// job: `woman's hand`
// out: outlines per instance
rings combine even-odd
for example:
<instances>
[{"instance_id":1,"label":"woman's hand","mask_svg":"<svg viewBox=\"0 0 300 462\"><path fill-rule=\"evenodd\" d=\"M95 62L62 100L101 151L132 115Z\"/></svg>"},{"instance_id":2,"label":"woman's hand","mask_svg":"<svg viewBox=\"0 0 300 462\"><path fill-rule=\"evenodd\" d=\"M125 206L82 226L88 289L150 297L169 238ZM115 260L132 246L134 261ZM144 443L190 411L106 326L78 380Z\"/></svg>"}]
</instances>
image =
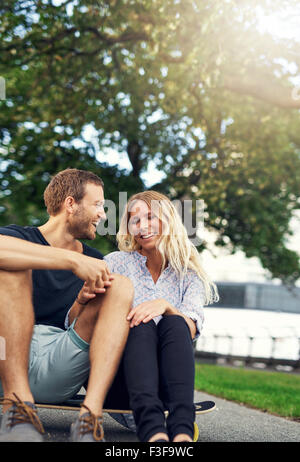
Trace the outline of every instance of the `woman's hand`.
<instances>
[{"instance_id":1,"label":"woman's hand","mask_svg":"<svg viewBox=\"0 0 300 462\"><path fill-rule=\"evenodd\" d=\"M77 300L80 305L85 305L91 300L95 298L97 294L102 294L106 292L106 288L110 287L111 286L111 282L113 279L113 275L109 275L109 279L105 281L104 282L104 286L103 288L99 288L95 287L92 289L90 285L86 282L84 284L77 297Z\"/></svg>"},{"instance_id":2,"label":"woman's hand","mask_svg":"<svg viewBox=\"0 0 300 462\"><path fill-rule=\"evenodd\" d=\"M153 319L155 317L161 315L177 315L182 316L185 320L190 330L192 340L195 336L196 332L196 323L191 319L183 314L164 299L157 299L144 302L132 309L127 317L127 320L130 321L130 327L138 326L141 322L146 323Z\"/></svg>"},{"instance_id":3,"label":"woman's hand","mask_svg":"<svg viewBox=\"0 0 300 462\"><path fill-rule=\"evenodd\" d=\"M157 300L152 300L144 302L132 309L128 315L127 320L130 321L130 327L138 326L141 322L146 323L153 319L154 317L165 314L170 307L170 304L164 299L155 299Z\"/></svg>"},{"instance_id":4,"label":"woman's hand","mask_svg":"<svg viewBox=\"0 0 300 462\"><path fill-rule=\"evenodd\" d=\"M111 287L111 282L114 278L113 274L110 274L107 280L103 282L104 287L100 288L95 287L92 289L89 283L85 282L77 296L75 301L69 312L69 324L71 325L74 319L80 315L85 308L85 306L99 294L104 294L107 288Z\"/></svg>"}]
</instances>

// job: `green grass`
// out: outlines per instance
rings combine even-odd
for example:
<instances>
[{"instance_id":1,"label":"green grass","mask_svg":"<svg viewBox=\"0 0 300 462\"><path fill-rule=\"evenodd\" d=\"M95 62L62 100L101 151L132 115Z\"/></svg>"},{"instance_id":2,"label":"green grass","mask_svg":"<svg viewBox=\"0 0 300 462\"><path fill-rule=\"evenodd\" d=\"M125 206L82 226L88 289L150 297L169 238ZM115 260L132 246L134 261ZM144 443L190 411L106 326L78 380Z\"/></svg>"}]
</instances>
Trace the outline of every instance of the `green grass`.
<instances>
[{"instance_id":1,"label":"green grass","mask_svg":"<svg viewBox=\"0 0 300 462\"><path fill-rule=\"evenodd\" d=\"M196 370L195 389L233 401L237 402L284 417L300 420L300 375L280 372L274 372L250 370L241 368L234 368L203 364L196 363Z\"/></svg>"}]
</instances>

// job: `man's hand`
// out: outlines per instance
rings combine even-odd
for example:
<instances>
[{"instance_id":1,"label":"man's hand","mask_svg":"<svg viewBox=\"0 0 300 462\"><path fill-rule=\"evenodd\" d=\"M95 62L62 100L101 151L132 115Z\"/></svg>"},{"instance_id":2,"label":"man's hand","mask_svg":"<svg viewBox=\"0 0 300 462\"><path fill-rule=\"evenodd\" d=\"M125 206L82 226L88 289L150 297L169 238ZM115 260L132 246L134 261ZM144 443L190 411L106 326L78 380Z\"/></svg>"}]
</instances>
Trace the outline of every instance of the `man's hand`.
<instances>
[{"instance_id":1,"label":"man's hand","mask_svg":"<svg viewBox=\"0 0 300 462\"><path fill-rule=\"evenodd\" d=\"M88 298L93 294L95 295L98 293L104 293L107 287L111 286L111 282L114 278L112 274L111 274L105 261L96 258L90 257L74 252L71 269L81 280L85 281L85 284L82 289L84 292L84 296Z\"/></svg>"}]
</instances>

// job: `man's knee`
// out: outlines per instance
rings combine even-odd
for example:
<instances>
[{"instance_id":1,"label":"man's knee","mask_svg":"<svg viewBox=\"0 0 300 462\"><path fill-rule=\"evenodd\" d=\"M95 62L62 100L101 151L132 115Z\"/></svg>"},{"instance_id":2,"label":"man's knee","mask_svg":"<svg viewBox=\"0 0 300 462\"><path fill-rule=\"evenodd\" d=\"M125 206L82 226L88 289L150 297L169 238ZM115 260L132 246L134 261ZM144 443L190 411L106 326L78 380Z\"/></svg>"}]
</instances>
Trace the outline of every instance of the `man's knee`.
<instances>
[{"instance_id":1,"label":"man's knee","mask_svg":"<svg viewBox=\"0 0 300 462\"><path fill-rule=\"evenodd\" d=\"M97 319L99 314L103 308L103 304L106 300L106 302L110 303L110 310L116 306L119 312L121 306L127 314L129 311L133 300L134 292L134 288L132 283L130 279L124 276L115 273L112 283L111 287L107 289L105 297L101 294L87 304L85 308L79 316L82 321L84 317L90 324L90 322L94 323ZM118 300L118 304L114 303Z\"/></svg>"},{"instance_id":2,"label":"man's knee","mask_svg":"<svg viewBox=\"0 0 300 462\"><path fill-rule=\"evenodd\" d=\"M124 302L128 302L133 301L134 293L134 287L132 282L128 277L118 274L114 274L114 280L112 281L112 285L111 287L118 295Z\"/></svg>"}]
</instances>

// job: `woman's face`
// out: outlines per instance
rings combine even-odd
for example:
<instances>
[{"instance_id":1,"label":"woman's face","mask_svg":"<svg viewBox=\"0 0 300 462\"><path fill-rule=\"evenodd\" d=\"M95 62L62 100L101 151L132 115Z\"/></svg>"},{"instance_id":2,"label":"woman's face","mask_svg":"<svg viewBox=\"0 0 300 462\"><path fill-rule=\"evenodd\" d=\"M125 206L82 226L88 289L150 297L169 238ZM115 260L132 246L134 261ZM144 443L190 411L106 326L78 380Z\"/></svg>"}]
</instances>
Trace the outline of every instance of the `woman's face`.
<instances>
[{"instance_id":1,"label":"woman's face","mask_svg":"<svg viewBox=\"0 0 300 462\"><path fill-rule=\"evenodd\" d=\"M142 200L136 200L130 207L128 227L129 233L134 236L135 240L140 245L142 249L148 251L156 249L155 245L161 235L162 231L162 222L154 212L157 208L153 206L151 211L150 207Z\"/></svg>"}]
</instances>

